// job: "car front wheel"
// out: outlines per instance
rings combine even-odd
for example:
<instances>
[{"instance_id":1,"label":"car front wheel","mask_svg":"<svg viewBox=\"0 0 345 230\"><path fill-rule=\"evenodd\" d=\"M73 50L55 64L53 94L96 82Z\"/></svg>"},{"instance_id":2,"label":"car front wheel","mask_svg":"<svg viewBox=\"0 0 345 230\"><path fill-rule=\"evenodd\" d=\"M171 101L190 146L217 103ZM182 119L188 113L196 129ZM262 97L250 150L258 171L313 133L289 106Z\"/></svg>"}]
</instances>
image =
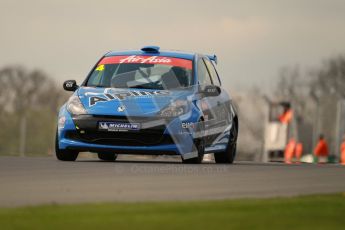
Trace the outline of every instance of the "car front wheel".
<instances>
[{"instance_id":1,"label":"car front wheel","mask_svg":"<svg viewBox=\"0 0 345 230\"><path fill-rule=\"evenodd\" d=\"M65 149L65 150L59 148L58 139L58 135L56 132L55 145L55 151L57 159L61 161L75 161L77 158L79 153L78 151L70 150Z\"/></svg>"},{"instance_id":2,"label":"car front wheel","mask_svg":"<svg viewBox=\"0 0 345 230\"><path fill-rule=\"evenodd\" d=\"M199 139L195 141L194 142L193 151L196 151L198 154L198 156L194 158L187 159L183 159L182 157L182 162L188 164L198 164L202 163L203 158L205 150L205 143L203 139Z\"/></svg>"}]
</instances>

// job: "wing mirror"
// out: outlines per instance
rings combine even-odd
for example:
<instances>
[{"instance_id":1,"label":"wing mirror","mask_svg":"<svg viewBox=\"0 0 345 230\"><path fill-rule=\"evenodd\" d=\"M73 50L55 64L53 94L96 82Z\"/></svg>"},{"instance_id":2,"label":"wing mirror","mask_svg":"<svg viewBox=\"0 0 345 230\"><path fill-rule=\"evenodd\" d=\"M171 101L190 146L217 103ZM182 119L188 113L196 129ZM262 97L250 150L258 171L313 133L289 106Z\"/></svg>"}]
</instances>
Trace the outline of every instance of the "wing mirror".
<instances>
[{"instance_id":1,"label":"wing mirror","mask_svg":"<svg viewBox=\"0 0 345 230\"><path fill-rule=\"evenodd\" d=\"M202 94L203 92L204 96L209 97L219 96L221 93L221 88L219 86L213 85L208 85L206 86L205 87L203 91L202 89Z\"/></svg>"},{"instance_id":2,"label":"wing mirror","mask_svg":"<svg viewBox=\"0 0 345 230\"><path fill-rule=\"evenodd\" d=\"M77 84L75 80L68 80L64 82L63 85L64 90L69 91L76 91L74 90L78 89L79 86Z\"/></svg>"}]
</instances>

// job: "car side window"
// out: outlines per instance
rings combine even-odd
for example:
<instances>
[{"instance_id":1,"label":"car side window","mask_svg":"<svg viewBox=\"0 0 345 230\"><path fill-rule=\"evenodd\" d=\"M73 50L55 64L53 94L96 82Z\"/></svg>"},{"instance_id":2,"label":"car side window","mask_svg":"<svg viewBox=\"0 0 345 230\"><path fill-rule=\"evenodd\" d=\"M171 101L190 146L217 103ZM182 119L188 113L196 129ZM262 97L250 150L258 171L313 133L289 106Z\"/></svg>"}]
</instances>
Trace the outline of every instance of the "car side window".
<instances>
[{"instance_id":1,"label":"car side window","mask_svg":"<svg viewBox=\"0 0 345 230\"><path fill-rule=\"evenodd\" d=\"M212 64L210 60L206 59L204 59L205 62L211 76L212 80L212 83L213 81L214 85L221 86L221 84L216 70L215 69L214 65Z\"/></svg>"},{"instance_id":2,"label":"car side window","mask_svg":"<svg viewBox=\"0 0 345 230\"><path fill-rule=\"evenodd\" d=\"M206 66L203 60L204 59L199 59L198 64L198 76L199 84L202 85L211 85L213 84L208 71Z\"/></svg>"}]
</instances>

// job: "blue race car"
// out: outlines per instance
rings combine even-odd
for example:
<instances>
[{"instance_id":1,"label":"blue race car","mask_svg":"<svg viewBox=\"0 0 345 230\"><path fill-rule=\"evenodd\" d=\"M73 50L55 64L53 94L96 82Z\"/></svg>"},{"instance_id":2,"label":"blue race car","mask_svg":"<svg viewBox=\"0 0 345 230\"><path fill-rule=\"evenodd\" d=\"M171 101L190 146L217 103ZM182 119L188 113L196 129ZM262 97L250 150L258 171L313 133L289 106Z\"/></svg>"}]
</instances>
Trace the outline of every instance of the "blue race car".
<instances>
[{"instance_id":1,"label":"blue race car","mask_svg":"<svg viewBox=\"0 0 345 230\"><path fill-rule=\"evenodd\" d=\"M192 53L172 51L162 51L156 46L147 46L138 51L108 52L99 60L82 84L78 86L75 80L69 80L64 82L63 86L65 90L75 92L61 108L58 117L58 126L56 136L56 155L59 160L66 161L74 161L80 152L93 152L98 154L99 159L107 161L115 161L118 154L129 154L180 155L184 163L201 163L204 155L213 152L216 163L233 163L236 153L236 148L238 129L238 118L231 99L226 91L222 88L220 79L214 65L217 61L217 57Z\"/></svg>"}]
</instances>

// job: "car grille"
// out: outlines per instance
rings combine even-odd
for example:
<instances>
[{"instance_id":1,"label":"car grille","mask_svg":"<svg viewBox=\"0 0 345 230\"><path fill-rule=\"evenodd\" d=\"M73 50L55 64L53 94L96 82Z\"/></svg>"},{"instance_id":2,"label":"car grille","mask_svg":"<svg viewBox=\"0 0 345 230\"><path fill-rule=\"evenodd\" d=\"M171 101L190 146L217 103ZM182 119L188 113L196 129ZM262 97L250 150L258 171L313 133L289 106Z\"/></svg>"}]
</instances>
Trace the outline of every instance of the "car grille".
<instances>
[{"instance_id":1,"label":"car grille","mask_svg":"<svg viewBox=\"0 0 345 230\"><path fill-rule=\"evenodd\" d=\"M146 133L145 134L138 132L139 133L119 132L98 132L86 133L82 134L75 131L67 131L65 138L73 140L78 141L95 144L109 145L124 146L149 146L165 144L173 144L174 142L170 135L166 135L151 133L152 134Z\"/></svg>"},{"instance_id":2,"label":"car grille","mask_svg":"<svg viewBox=\"0 0 345 230\"><path fill-rule=\"evenodd\" d=\"M144 128L139 131L123 131L118 132L98 131L98 123L101 121L118 121L125 122L129 121L142 122L148 122L154 119L151 118L150 119L143 118L132 118L112 116L84 116L72 117L75 124L79 129L76 131L68 131L65 136L68 139L79 141L87 143L107 145L126 146L149 146L165 144L173 144L174 142L170 135L165 135L164 133L166 126L163 124L147 128Z\"/></svg>"}]
</instances>

